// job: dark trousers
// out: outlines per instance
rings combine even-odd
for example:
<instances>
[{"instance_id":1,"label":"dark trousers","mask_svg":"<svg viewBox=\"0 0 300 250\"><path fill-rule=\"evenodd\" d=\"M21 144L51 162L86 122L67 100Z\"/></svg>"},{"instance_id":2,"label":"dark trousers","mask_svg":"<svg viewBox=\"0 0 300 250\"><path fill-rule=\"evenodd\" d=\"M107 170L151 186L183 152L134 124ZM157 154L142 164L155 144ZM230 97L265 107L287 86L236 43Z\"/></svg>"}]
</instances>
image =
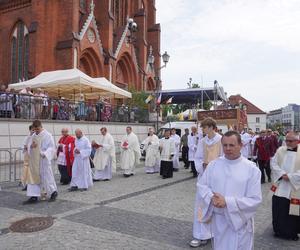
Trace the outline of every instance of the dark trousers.
<instances>
[{"instance_id":1,"label":"dark trousers","mask_svg":"<svg viewBox=\"0 0 300 250\"><path fill-rule=\"evenodd\" d=\"M189 167L188 153L189 149L188 146L183 146L182 149L182 159L184 163L184 167L186 168L190 168Z\"/></svg>"},{"instance_id":2,"label":"dark trousers","mask_svg":"<svg viewBox=\"0 0 300 250\"><path fill-rule=\"evenodd\" d=\"M173 162L171 161L161 161L160 174L164 178L172 178L173 176Z\"/></svg>"},{"instance_id":3,"label":"dark trousers","mask_svg":"<svg viewBox=\"0 0 300 250\"><path fill-rule=\"evenodd\" d=\"M69 184L71 180L71 178L68 173L67 168L66 166L62 165L58 165L58 168L61 176L60 181L60 183L65 184Z\"/></svg>"},{"instance_id":4,"label":"dark trousers","mask_svg":"<svg viewBox=\"0 0 300 250\"><path fill-rule=\"evenodd\" d=\"M264 182L265 182L265 171L268 178L268 180L271 180L271 175L270 160L258 160L259 170L260 168L261 174L261 181Z\"/></svg>"},{"instance_id":5,"label":"dark trousers","mask_svg":"<svg viewBox=\"0 0 300 250\"><path fill-rule=\"evenodd\" d=\"M190 161L191 167L192 172L194 177L197 177L198 175L197 171L195 167L195 162L194 161Z\"/></svg>"},{"instance_id":6,"label":"dark trousers","mask_svg":"<svg viewBox=\"0 0 300 250\"><path fill-rule=\"evenodd\" d=\"M300 233L300 216L297 216L289 215L289 212L290 200L286 198L280 197L273 195L272 200L272 219L273 229L276 236L288 239L291 239L296 238L298 233Z\"/></svg>"}]
</instances>

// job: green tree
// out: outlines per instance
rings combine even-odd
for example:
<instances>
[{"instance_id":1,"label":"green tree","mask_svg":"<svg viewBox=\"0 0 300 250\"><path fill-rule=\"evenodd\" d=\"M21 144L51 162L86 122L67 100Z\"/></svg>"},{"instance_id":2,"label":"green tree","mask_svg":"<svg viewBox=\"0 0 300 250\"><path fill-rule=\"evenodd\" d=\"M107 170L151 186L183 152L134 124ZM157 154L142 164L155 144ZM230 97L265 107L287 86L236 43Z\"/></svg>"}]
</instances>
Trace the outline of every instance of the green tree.
<instances>
[{"instance_id":1,"label":"green tree","mask_svg":"<svg viewBox=\"0 0 300 250\"><path fill-rule=\"evenodd\" d=\"M203 105L203 109L206 110L210 110L213 105L213 103L209 100L205 101L204 101Z\"/></svg>"}]
</instances>

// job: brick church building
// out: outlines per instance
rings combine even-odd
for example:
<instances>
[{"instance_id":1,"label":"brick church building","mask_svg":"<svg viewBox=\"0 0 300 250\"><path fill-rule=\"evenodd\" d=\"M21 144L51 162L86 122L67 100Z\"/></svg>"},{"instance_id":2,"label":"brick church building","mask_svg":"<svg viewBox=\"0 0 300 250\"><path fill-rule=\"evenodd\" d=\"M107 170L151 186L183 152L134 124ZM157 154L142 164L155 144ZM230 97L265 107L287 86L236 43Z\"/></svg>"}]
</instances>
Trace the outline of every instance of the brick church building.
<instances>
[{"instance_id":1,"label":"brick church building","mask_svg":"<svg viewBox=\"0 0 300 250\"><path fill-rule=\"evenodd\" d=\"M15 0L0 0L0 84L9 84L33 78L42 72L66 69L77 68L92 77L105 77L116 85L124 89L149 90L155 89L154 72L148 61L149 54L155 55L155 68L160 67L160 25L156 23L156 15L155 0Z\"/></svg>"}]
</instances>

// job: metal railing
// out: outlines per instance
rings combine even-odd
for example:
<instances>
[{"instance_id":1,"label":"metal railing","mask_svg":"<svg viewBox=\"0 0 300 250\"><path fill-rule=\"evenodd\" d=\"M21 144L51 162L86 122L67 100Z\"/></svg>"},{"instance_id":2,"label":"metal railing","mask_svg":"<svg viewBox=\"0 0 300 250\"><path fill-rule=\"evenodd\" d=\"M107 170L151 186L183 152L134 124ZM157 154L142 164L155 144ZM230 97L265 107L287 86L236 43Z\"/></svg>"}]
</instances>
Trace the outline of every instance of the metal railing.
<instances>
[{"instance_id":1,"label":"metal railing","mask_svg":"<svg viewBox=\"0 0 300 250\"><path fill-rule=\"evenodd\" d=\"M23 149L19 148L15 149L0 149L0 183L3 182L11 182L20 181L21 179L24 163L24 158ZM121 147L120 148L121 142L117 141L115 141L116 155L116 160L118 165L120 163ZM56 162L55 158L52 162L52 168L54 175L59 174L59 171Z\"/></svg>"},{"instance_id":2,"label":"metal railing","mask_svg":"<svg viewBox=\"0 0 300 250\"><path fill-rule=\"evenodd\" d=\"M0 151L0 182L3 181L12 181L13 171L13 166L12 162L13 162L12 154L10 150L2 149Z\"/></svg>"},{"instance_id":3,"label":"metal railing","mask_svg":"<svg viewBox=\"0 0 300 250\"><path fill-rule=\"evenodd\" d=\"M0 118L32 119L57 120L93 121L114 122L149 123L149 114L148 109L135 106L121 105L113 105L108 102L94 99L85 101L84 100L80 101L70 100L62 98L59 99L51 98L43 94L24 94L9 92L0 92Z\"/></svg>"}]
</instances>

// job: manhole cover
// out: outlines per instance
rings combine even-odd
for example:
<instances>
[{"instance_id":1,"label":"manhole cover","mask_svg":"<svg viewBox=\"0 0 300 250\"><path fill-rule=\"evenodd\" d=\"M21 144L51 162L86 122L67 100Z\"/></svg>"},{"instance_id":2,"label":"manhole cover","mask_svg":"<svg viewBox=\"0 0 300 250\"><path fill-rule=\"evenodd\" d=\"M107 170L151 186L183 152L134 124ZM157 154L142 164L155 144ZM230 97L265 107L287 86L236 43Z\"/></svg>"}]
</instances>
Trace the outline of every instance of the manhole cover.
<instances>
[{"instance_id":1,"label":"manhole cover","mask_svg":"<svg viewBox=\"0 0 300 250\"><path fill-rule=\"evenodd\" d=\"M52 217L29 217L31 218L27 218L14 222L9 228L12 232L27 233L35 232L43 230L48 228L52 226L54 222L54 218Z\"/></svg>"}]
</instances>

